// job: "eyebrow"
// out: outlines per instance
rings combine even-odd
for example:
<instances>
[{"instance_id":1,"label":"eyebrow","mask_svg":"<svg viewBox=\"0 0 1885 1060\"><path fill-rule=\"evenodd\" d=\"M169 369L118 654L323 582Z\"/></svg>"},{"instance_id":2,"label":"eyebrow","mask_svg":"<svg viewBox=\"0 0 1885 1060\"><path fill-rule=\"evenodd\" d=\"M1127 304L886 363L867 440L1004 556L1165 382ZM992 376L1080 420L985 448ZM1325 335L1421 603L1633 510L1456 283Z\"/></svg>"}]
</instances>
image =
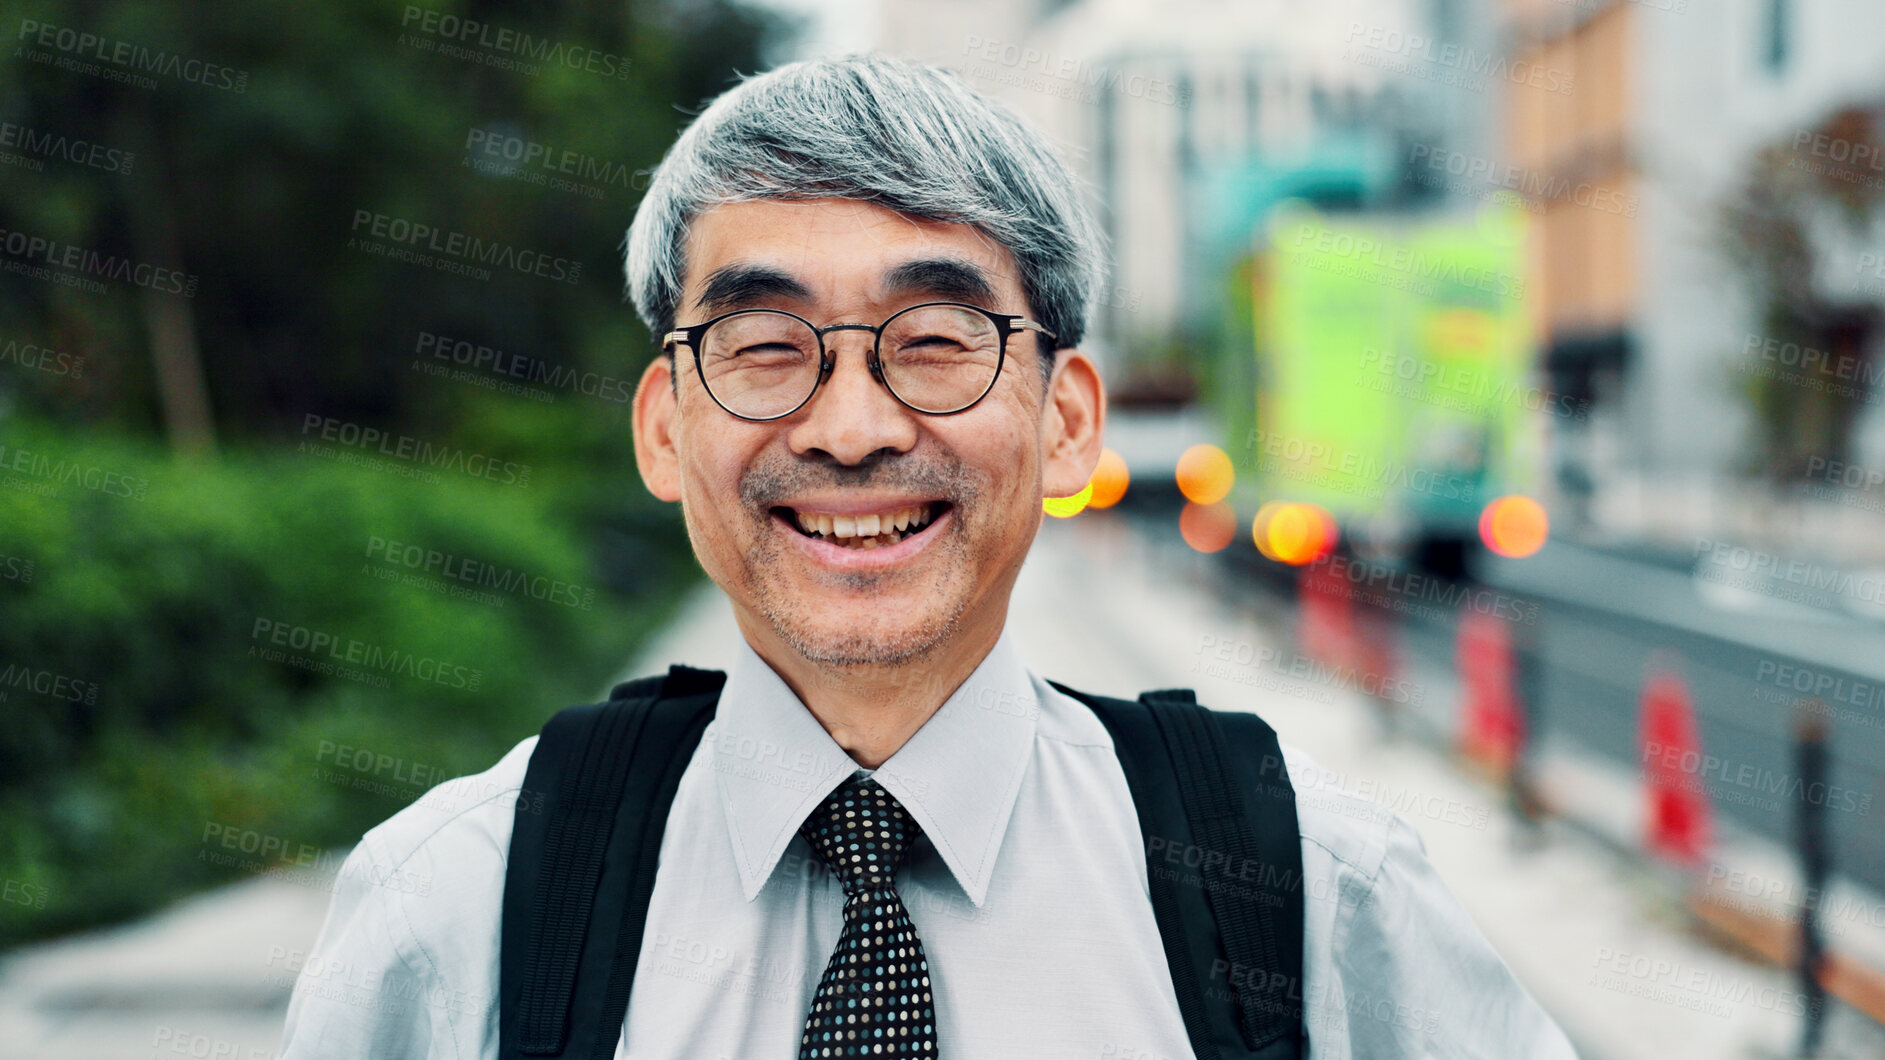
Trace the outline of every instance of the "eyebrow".
<instances>
[{"instance_id":1,"label":"eyebrow","mask_svg":"<svg viewBox=\"0 0 1885 1060\"><path fill-rule=\"evenodd\" d=\"M954 258L932 258L905 262L893 268L885 275L886 292L893 296L925 295L986 305L994 302L993 286L982 269L970 262Z\"/></svg>"},{"instance_id":2,"label":"eyebrow","mask_svg":"<svg viewBox=\"0 0 1885 1060\"><path fill-rule=\"evenodd\" d=\"M930 296L985 305L994 303L994 287L981 267L959 258L928 258L904 262L890 269L884 277L885 292L891 297ZM733 262L712 272L694 306L709 316L751 306L766 299L781 298L804 302L812 300L810 289L790 274L769 265Z\"/></svg>"},{"instance_id":3,"label":"eyebrow","mask_svg":"<svg viewBox=\"0 0 1885 1060\"><path fill-rule=\"evenodd\" d=\"M697 308L711 315L748 306L768 298L785 298L803 302L811 299L811 293L807 287L791 275L771 266L741 263L735 263L717 269L709 276L702 293L695 303Z\"/></svg>"}]
</instances>

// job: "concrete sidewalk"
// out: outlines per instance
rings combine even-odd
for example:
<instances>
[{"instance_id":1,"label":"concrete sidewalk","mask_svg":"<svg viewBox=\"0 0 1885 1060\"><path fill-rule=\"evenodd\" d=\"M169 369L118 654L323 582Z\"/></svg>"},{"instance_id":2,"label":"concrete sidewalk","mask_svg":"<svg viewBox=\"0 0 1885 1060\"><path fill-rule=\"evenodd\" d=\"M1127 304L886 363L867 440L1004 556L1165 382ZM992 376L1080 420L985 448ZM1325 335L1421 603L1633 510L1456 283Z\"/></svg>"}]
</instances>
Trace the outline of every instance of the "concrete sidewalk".
<instances>
[{"instance_id":1,"label":"concrete sidewalk","mask_svg":"<svg viewBox=\"0 0 1885 1060\"><path fill-rule=\"evenodd\" d=\"M1552 824L1533 837L1507 811L1501 793L1463 773L1427 740L1383 740L1372 702L1355 690L1291 677L1282 616L1227 590L1219 563L1163 541L1148 541L1117 520L1086 518L1048 524L1022 574L1009 620L1024 658L1038 673L1086 690L1128 696L1152 687L1192 687L1212 707L1257 710L1290 742L1342 776L1346 785L1397 810L1421 832L1433 861L1494 945L1590 1060L1784 1057L1797 1032L1792 981L1774 969L1730 955L1693 932L1676 893L1623 849L1582 829ZM198 897L138 925L16 952L0 968L0 1034L10 1057L33 1058L196 1056L275 1057L289 986L281 954L305 950L318 930L328 895L318 887L258 879ZM624 675L659 672L670 662L723 667L736 634L725 599L709 586ZM1827 1057L1885 1057L1885 1042L1874 1025L1835 1005ZM1451 697L1444 674L1410 671L1424 697Z\"/></svg>"}]
</instances>

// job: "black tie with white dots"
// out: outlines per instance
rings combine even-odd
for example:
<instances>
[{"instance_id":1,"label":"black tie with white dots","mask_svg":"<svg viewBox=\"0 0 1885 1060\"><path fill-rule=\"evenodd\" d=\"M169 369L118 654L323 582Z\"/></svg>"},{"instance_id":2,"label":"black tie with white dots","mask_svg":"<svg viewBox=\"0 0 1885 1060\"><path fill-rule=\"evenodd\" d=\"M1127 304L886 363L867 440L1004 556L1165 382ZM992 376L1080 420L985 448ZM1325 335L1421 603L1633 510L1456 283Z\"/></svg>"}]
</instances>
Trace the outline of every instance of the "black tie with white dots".
<instances>
[{"instance_id":1,"label":"black tie with white dots","mask_svg":"<svg viewBox=\"0 0 1885 1060\"><path fill-rule=\"evenodd\" d=\"M895 875L921 831L896 799L872 778L855 776L834 790L799 830L837 876L846 894L843 928L807 1015L800 1059L865 1057L936 1058L938 1053L929 971L922 945L895 886Z\"/></svg>"}]
</instances>

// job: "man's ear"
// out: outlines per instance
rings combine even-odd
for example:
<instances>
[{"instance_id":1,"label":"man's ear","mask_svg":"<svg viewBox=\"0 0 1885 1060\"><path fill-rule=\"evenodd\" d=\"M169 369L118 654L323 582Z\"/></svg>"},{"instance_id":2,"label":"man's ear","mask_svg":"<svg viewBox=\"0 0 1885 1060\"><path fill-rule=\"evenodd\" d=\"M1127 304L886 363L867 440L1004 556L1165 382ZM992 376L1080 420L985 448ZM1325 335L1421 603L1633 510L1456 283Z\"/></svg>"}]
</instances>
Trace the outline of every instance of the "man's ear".
<instances>
[{"instance_id":1,"label":"man's ear","mask_svg":"<svg viewBox=\"0 0 1885 1060\"><path fill-rule=\"evenodd\" d=\"M633 399L633 438L637 465L645 485L653 495L664 501L675 502L681 499L679 462L673 433L677 408L675 391L671 384L672 362L669 356L657 355L643 373Z\"/></svg>"},{"instance_id":2,"label":"man's ear","mask_svg":"<svg viewBox=\"0 0 1885 1060\"><path fill-rule=\"evenodd\" d=\"M1102 452L1106 399L1103 383L1093 362L1076 350L1061 350L1050 381L1042 423L1043 463L1043 489L1045 497L1062 497L1077 494L1088 483Z\"/></svg>"}]
</instances>

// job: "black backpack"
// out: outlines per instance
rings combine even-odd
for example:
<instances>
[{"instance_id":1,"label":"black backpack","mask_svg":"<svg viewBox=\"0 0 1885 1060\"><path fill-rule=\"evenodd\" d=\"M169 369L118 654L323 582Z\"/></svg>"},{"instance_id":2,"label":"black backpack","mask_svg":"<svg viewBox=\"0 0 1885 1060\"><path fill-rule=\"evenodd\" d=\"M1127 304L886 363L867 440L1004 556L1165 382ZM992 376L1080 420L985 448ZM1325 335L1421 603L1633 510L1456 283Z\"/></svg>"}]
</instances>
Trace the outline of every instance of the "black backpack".
<instances>
[{"instance_id":1,"label":"black backpack","mask_svg":"<svg viewBox=\"0 0 1885 1060\"><path fill-rule=\"evenodd\" d=\"M565 709L549 720L532 755L515 815L502 908L500 972L500 1058L555 1057L611 1060L625 1019L666 821L680 778L714 712L726 674L674 665L667 674L619 684L605 703ZM1146 838L1149 882L1155 916L1190 1042L1198 1060L1298 1060L1307 1050L1301 987L1304 909L1301 852L1294 797L1275 732L1254 714L1213 711L1198 705L1190 689L1146 692L1136 702L1089 695L1049 682L1091 708L1110 732Z\"/></svg>"}]
</instances>

